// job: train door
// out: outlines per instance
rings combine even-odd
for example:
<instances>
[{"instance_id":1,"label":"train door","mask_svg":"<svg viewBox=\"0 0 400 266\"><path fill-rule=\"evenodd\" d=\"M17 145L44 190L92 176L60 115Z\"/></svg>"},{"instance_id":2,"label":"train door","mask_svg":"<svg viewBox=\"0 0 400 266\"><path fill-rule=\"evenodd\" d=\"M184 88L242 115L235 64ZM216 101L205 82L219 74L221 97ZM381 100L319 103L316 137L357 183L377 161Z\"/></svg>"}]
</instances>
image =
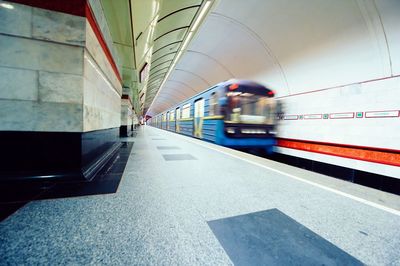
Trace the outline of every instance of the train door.
<instances>
[{"instance_id":1,"label":"train door","mask_svg":"<svg viewBox=\"0 0 400 266\"><path fill-rule=\"evenodd\" d=\"M175 109L174 109L170 111L170 131L175 131Z\"/></svg>"},{"instance_id":2,"label":"train door","mask_svg":"<svg viewBox=\"0 0 400 266\"><path fill-rule=\"evenodd\" d=\"M170 113L169 110L166 114L166 130L169 130L170 117Z\"/></svg>"},{"instance_id":3,"label":"train door","mask_svg":"<svg viewBox=\"0 0 400 266\"><path fill-rule=\"evenodd\" d=\"M198 99L194 102L194 133L194 137L198 138L202 138L203 119L204 115L204 99L202 98Z\"/></svg>"},{"instance_id":4,"label":"train door","mask_svg":"<svg viewBox=\"0 0 400 266\"><path fill-rule=\"evenodd\" d=\"M179 107L177 108L176 109L175 127L175 131L178 133L180 132L180 128L179 121L181 117L180 114L180 107Z\"/></svg>"}]
</instances>

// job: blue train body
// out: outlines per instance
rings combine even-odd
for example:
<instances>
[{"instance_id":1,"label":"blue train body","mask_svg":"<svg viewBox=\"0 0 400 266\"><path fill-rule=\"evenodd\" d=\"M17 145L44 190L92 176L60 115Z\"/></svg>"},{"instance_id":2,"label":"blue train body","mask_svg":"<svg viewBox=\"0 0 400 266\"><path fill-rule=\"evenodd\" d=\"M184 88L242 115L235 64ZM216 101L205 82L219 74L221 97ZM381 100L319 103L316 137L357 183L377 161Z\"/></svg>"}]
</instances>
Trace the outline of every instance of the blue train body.
<instances>
[{"instance_id":1,"label":"blue train body","mask_svg":"<svg viewBox=\"0 0 400 266\"><path fill-rule=\"evenodd\" d=\"M184 101L172 108L151 118L148 122L149 125L181 134L193 137L228 147L239 148L260 148L265 149L268 153L272 152L273 148L276 143L275 133L276 103L274 97L274 92L258 84L252 82L231 80L217 85Z\"/></svg>"}]
</instances>

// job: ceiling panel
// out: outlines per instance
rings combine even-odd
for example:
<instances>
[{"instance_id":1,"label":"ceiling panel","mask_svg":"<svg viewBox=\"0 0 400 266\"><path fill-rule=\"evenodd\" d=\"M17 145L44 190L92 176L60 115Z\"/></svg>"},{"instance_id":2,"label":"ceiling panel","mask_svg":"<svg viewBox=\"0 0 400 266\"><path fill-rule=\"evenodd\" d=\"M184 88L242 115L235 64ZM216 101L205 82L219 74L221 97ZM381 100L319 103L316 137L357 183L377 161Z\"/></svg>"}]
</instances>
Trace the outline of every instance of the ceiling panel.
<instances>
[{"instance_id":1,"label":"ceiling panel","mask_svg":"<svg viewBox=\"0 0 400 266\"><path fill-rule=\"evenodd\" d=\"M119 55L121 55L120 57L120 61L123 67L129 67L133 69L135 68L134 61L134 55L132 46L117 44L118 43L114 43L114 45Z\"/></svg>"},{"instance_id":2,"label":"ceiling panel","mask_svg":"<svg viewBox=\"0 0 400 266\"><path fill-rule=\"evenodd\" d=\"M132 33L130 17L129 10L129 1L119 0L120 1L106 0L100 0L106 17L110 32L114 42L118 43L132 46L133 41L132 40Z\"/></svg>"},{"instance_id":3,"label":"ceiling panel","mask_svg":"<svg viewBox=\"0 0 400 266\"><path fill-rule=\"evenodd\" d=\"M160 62L169 60L173 60L176 54L176 51L172 51L174 52L170 52L162 55L161 53L159 57L154 57L153 55L152 59L152 63L151 61L152 66Z\"/></svg>"},{"instance_id":4,"label":"ceiling panel","mask_svg":"<svg viewBox=\"0 0 400 266\"><path fill-rule=\"evenodd\" d=\"M181 10L166 17L157 23L157 27L155 35L155 39L156 39L165 34L175 29L189 26L195 15L198 10L198 7L195 7L187 9Z\"/></svg>"},{"instance_id":5,"label":"ceiling panel","mask_svg":"<svg viewBox=\"0 0 400 266\"><path fill-rule=\"evenodd\" d=\"M160 10L162 0L131 0L131 3L133 16L134 34L136 40L139 35L143 34L154 20L158 20L159 17L158 14Z\"/></svg>"},{"instance_id":6,"label":"ceiling panel","mask_svg":"<svg viewBox=\"0 0 400 266\"><path fill-rule=\"evenodd\" d=\"M174 31L170 32L167 34L162 36L158 39L154 41L154 44L153 51L159 50L158 49L170 44L178 41L182 41L188 29L186 28L182 28L184 29L175 29Z\"/></svg>"},{"instance_id":7,"label":"ceiling panel","mask_svg":"<svg viewBox=\"0 0 400 266\"><path fill-rule=\"evenodd\" d=\"M160 15L159 17L160 19L178 10L193 6L199 6L202 2L202 0L167 0L162 2L162 10L160 11Z\"/></svg>"}]
</instances>

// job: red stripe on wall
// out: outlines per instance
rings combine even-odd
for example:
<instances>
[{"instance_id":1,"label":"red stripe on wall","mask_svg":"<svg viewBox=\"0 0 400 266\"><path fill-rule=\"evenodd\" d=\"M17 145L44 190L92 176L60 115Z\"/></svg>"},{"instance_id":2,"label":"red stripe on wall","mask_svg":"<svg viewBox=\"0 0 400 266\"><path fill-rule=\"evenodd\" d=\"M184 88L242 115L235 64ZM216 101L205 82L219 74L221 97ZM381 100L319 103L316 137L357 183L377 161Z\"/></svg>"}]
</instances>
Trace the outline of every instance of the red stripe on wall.
<instances>
[{"instance_id":1,"label":"red stripe on wall","mask_svg":"<svg viewBox=\"0 0 400 266\"><path fill-rule=\"evenodd\" d=\"M84 17L85 15L85 10L86 0L70 0L66 1L62 0L7 0L9 1L30 6L49 10L65 13L78 16Z\"/></svg>"},{"instance_id":2,"label":"red stripe on wall","mask_svg":"<svg viewBox=\"0 0 400 266\"><path fill-rule=\"evenodd\" d=\"M94 16L90 6L89 3L86 3L86 15L87 19L97 38L111 66L119 81L122 83L122 80L119 72L111 53L105 41L97 23Z\"/></svg>"},{"instance_id":3,"label":"red stripe on wall","mask_svg":"<svg viewBox=\"0 0 400 266\"><path fill-rule=\"evenodd\" d=\"M394 150L377 148L356 146L341 144L333 144L318 142L307 141L286 139L278 139L278 146L281 147L300 150L317 153L347 158L371 162L395 166L400 166L400 153L398 150Z\"/></svg>"}]
</instances>

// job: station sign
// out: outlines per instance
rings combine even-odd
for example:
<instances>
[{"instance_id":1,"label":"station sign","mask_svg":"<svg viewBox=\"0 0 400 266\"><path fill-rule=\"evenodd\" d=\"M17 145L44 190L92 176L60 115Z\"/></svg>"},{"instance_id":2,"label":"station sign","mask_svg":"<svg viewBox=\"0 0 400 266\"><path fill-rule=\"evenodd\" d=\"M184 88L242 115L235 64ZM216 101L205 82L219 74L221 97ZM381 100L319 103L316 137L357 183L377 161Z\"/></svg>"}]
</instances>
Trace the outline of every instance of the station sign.
<instances>
[{"instance_id":1,"label":"station sign","mask_svg":"<svg viewBox=\"0 0 400 266\"><path fill-rule=\"evenodd\" d=\"M329 118L332 119L349 119L354 118L354 114L353 112L349 112L347 113L334 113L329 115Z\"/></svg>"},{"instance_id":2,"label":"station sign","mask_svg":"<svg viewBox=\"0 0 400 266\"><path fill-rule=\"evenodd\" d=\"M286 120L298 120L298 115L285 115L283 119Z\"/></svg>"},{"instance_id":3,"label":"station sign","mask_svg":"<svg viewBox=\"0 0 400 266\"><path fill-rule=\"evenodd\" d=\"M365 115L366 118L374 118L391 117L397 117L399 116L399 112L398 110L396 111L382 111L366 112Z\"/></svg>"},{"instance_id":4,"label":"station sign","mask_svg":"<svg viewBox=\"0 0 400 266\"><path fill-rule=\"evenodd\" d=\"M322 114L307 114L309 115L304 115L304 119L322 119Z\"/></svg>"}]
</instances>

